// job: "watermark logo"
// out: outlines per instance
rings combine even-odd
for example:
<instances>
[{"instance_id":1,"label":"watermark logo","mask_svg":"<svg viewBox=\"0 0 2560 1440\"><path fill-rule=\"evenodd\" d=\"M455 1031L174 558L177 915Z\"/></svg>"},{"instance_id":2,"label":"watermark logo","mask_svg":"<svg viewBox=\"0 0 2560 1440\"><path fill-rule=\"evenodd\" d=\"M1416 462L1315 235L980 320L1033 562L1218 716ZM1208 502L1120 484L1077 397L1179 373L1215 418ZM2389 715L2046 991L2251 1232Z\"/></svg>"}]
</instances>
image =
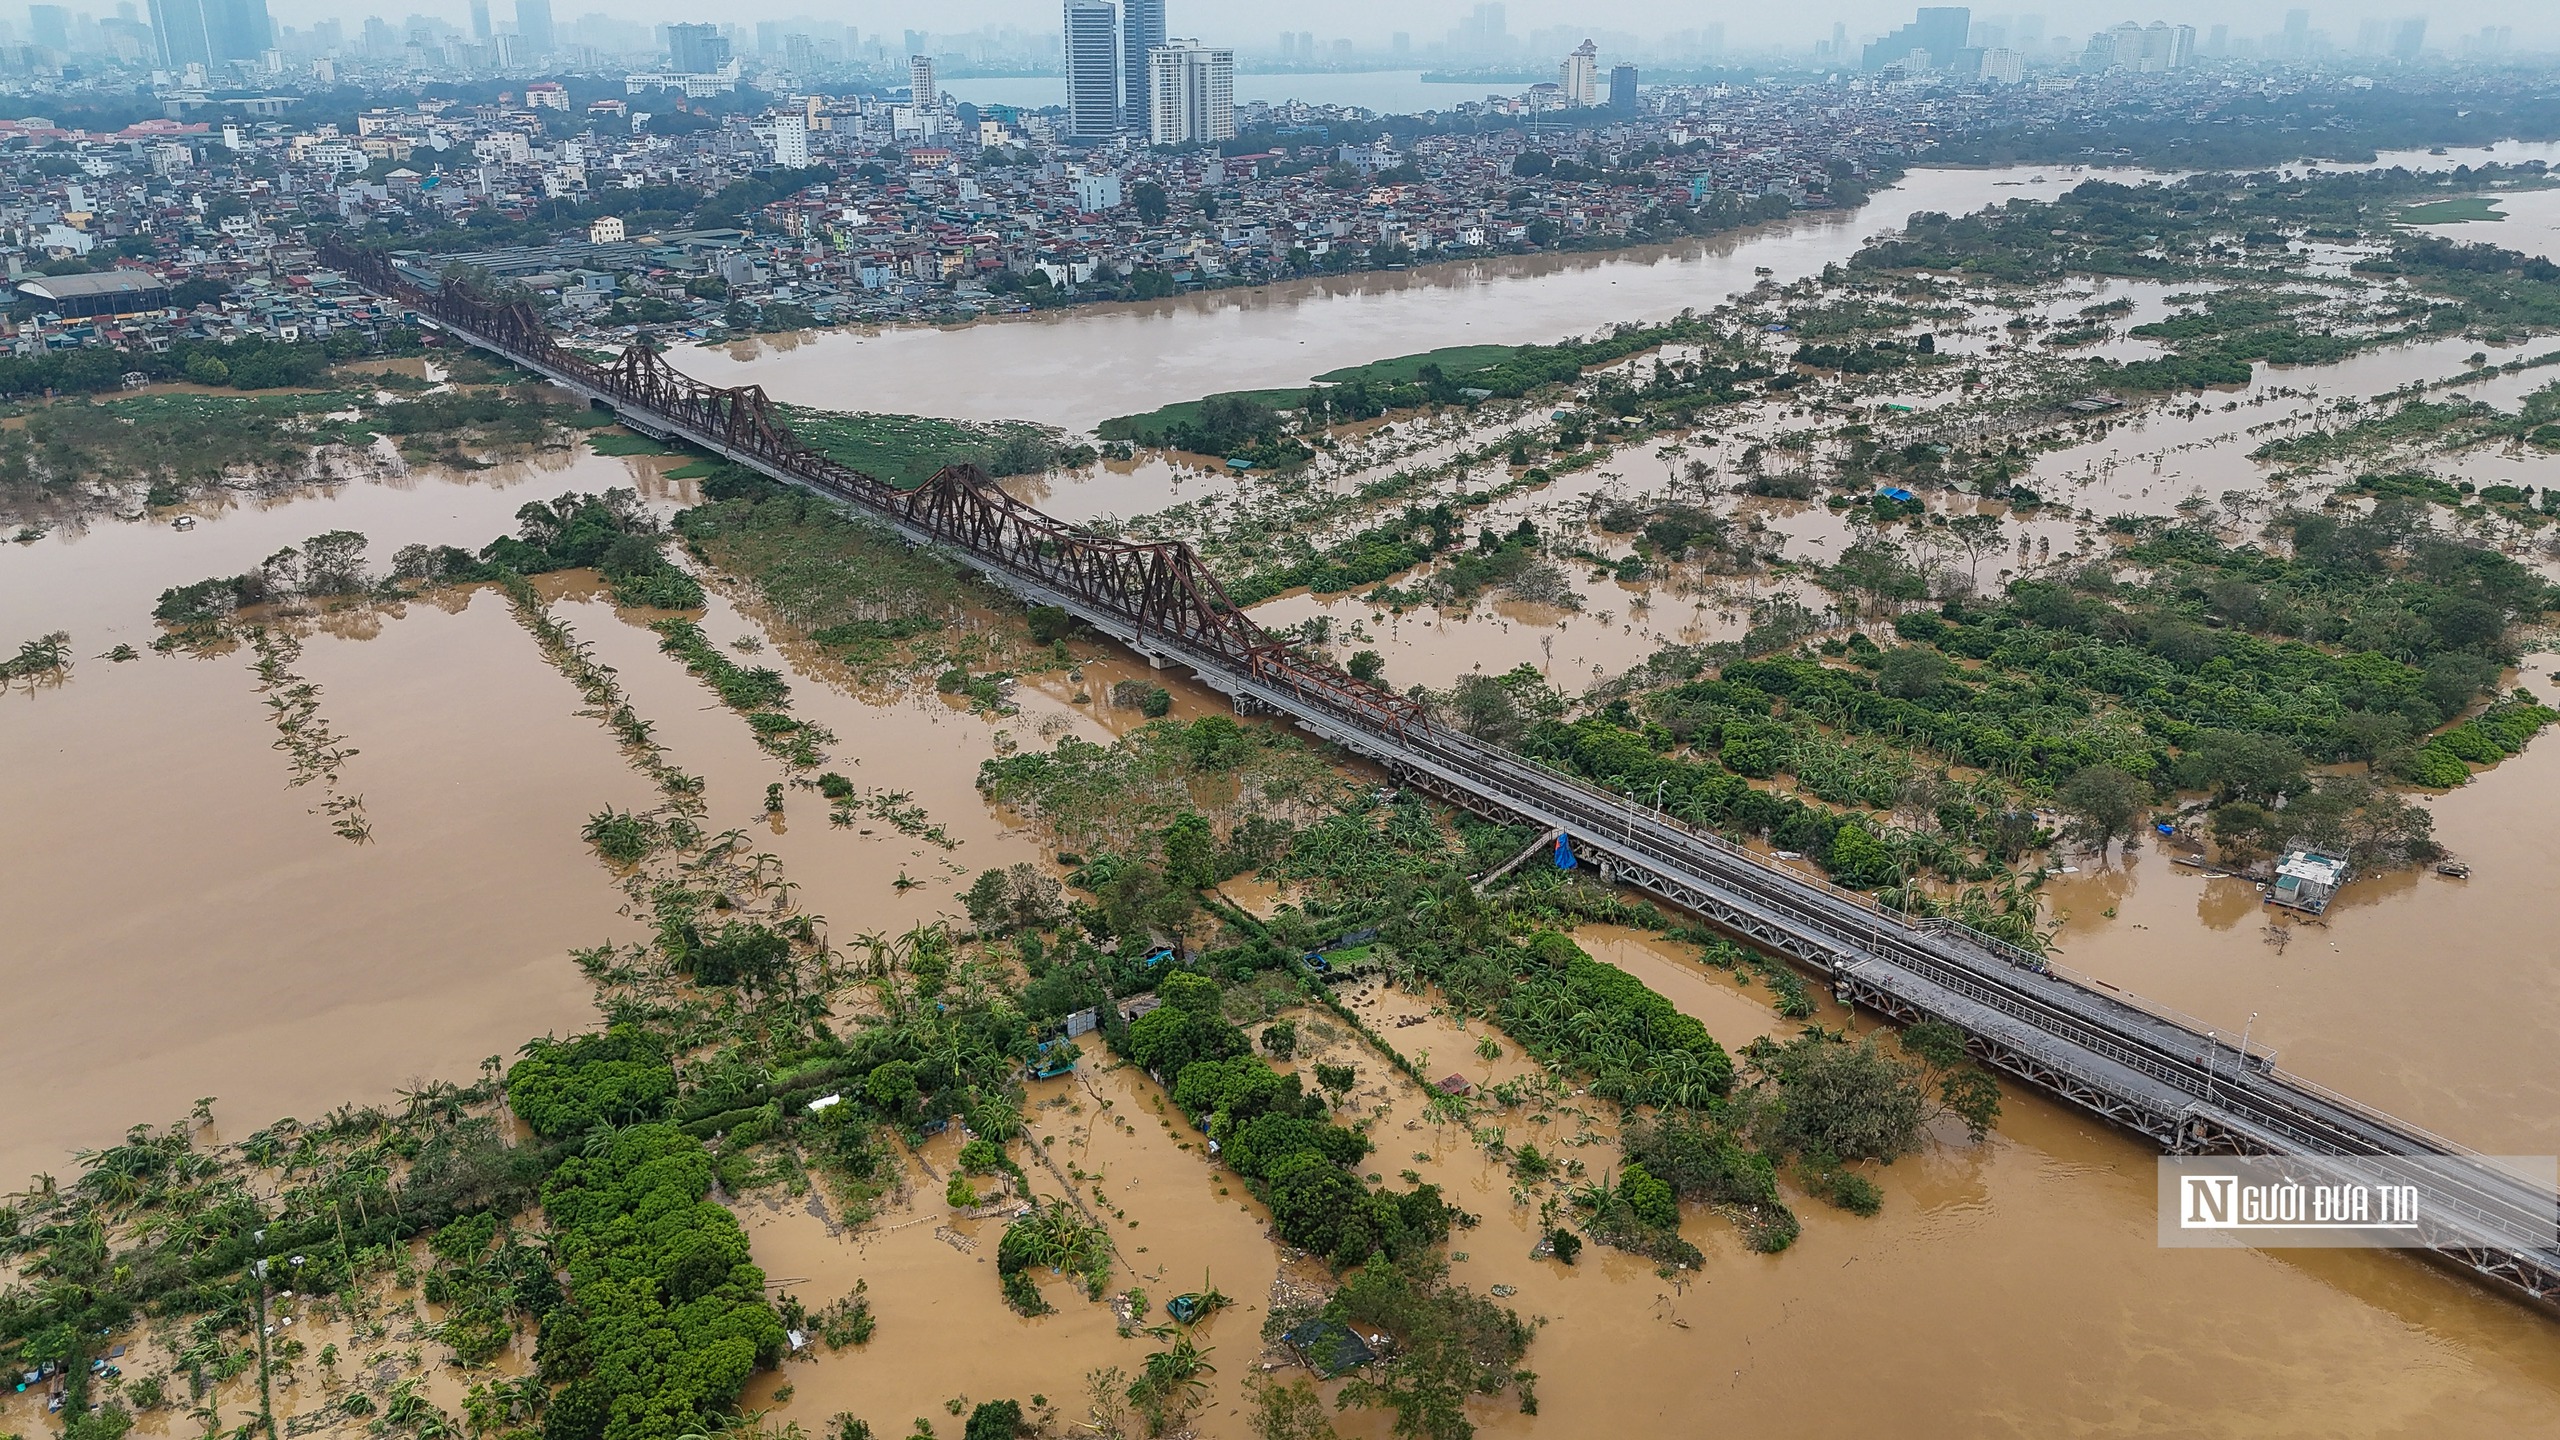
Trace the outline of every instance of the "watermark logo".
<instances>
[{"instance_id":1,"label":"watermark logo","mask_svg":"<svg viewBox=\"0 0 2560 1440\"><path fill-rule=\"evenodd\" d=\"M2177 1224L2187 1230L2276 1231L2358 1229L2417 1230L2420 1207L2420 1188L2407 1184L2264 1182L2229 1173L2180 1175L2181 1205Z\"/></svg>"},{"instance_id":2,"label":"watermark logo","mask_svg":"<svg viewBox=\"0 0 2560 1440\"><path fill-rule=\"evenodd\" d=\"M2560 1244L2560 1210L2552 1197L2560 1185L2560 1160L2548 1157L2408 1156L2164 1157L2159 1161L2159 1241L2164 1246L2246 1245L2268 1247L2434 1247L2464 1245L2543 1250Z\"/></svg>"}]
</instances>

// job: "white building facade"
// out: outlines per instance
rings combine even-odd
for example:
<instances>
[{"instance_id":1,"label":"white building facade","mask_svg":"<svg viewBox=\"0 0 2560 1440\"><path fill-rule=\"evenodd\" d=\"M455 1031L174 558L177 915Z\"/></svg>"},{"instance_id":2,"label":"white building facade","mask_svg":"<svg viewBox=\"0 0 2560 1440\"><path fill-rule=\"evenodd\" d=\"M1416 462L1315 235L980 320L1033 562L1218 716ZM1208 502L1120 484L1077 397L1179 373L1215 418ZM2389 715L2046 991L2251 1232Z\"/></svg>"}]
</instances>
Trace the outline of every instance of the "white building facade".
<instances>
[{"instance_id":1,"label":"white building facade","mask_svg":"<svg viewBox=\"0 0 2560 1440\"><path fill-rule=\"evenodd\" d=\"M1564 104L1569 107L1588 108L1597 105L1599 97L1599 75L1595 42L1586 39L1562 61L1559 67L1559 86Z\"/></svg>"},{"instance_id":2,"label":"white building facade","mask_svg":"<svg viewBox=\"0 0 2560 1440\"><path fill-rule=\"evenodd\" d=\"M1205 47L1196 40L1174 40L1149 51L1149 141L1156 146L1219 142L1235 137L1233 50Z\"/></svg>"}]
</instances>

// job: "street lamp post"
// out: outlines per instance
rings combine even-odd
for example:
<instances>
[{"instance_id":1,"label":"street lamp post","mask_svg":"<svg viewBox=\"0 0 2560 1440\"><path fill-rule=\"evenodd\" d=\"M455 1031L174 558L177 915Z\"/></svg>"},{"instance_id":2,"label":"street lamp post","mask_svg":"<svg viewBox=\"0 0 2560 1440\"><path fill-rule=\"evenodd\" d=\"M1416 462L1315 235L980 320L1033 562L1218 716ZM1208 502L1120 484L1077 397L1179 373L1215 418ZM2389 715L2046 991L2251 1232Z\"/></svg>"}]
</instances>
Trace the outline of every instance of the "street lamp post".
<instances>
[{"instance_id":1,"label":"street lamp post","mask_svg":"<svg viewBox=\"0 0 2560 1440\"><path fill-rule=\"evenodd\" d=\"M2215 1102L2215 1072L2213 1056L2213 1049L2218 1043L2218 1032L2208 1030L2208 1047L2204 1055L2208 1079L2207 1100L2209 1104Z\"/></svg>"}]
</instances>

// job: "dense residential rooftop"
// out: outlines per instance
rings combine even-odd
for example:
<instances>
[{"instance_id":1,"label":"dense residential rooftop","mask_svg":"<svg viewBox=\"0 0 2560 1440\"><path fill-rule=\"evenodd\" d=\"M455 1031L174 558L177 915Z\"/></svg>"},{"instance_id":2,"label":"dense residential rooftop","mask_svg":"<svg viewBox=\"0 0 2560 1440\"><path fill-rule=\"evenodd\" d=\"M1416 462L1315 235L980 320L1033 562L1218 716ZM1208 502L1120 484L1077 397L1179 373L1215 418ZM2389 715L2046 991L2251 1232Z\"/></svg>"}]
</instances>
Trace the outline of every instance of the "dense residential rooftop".
<instances>
[{"instance_id":1,"label":"dense residential rooftop","mask_svg":"<svg viewBox=\"0 0 2560 1440\"><path fill-rule=\"evenodd\" d=\"M1985 158L1989 144L2103 162L2098 146L2060 144L2161 122L2199 136L2378 104L2367 80L2194 71L2049 75L2033 85L1841 74L1648 88L1632 108L1560 109L1545 91L1491 96L1437 116L1383 117L1354 107L1244 104L1236 141L1174 148L1065 138L1061 112L938 102L921 108L893 93L733 92L696 104L670 96L623 98L618 78L535 82L473 100L423 92L329 92L292 105L232 105L86 130L40 114L0 123L0 248L18 292L1 338L15 353L251 335L298 342L379 323L376 308L315 265L319 240L333 234L392 251L411 278L512 287L534 296L573 336L610 344L642 332L698 338L831 324L933 321L1485 255L1674 241L1806 210L1849 205L1912 164ZM96 273L121 277L66 287L22 283Z\"/></svg>"}]
</instances>

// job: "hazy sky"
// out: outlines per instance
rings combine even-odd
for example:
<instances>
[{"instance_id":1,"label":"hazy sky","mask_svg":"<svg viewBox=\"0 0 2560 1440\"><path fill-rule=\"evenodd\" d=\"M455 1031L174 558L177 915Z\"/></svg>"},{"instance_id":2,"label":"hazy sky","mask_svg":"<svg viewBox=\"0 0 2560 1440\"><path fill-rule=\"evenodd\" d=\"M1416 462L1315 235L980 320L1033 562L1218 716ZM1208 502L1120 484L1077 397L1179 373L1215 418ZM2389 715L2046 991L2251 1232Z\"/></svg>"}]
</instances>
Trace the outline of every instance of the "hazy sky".
<instances>
[{"instance_id":1,"label":"hazy sky","mask_svg":"<svg viewBox=\"0 0 2560 1440\"><path fill-rule=\"evenodd\" d=\"M1730 44L1808 44L1842 20L1854 34L1872 34L1910 19L1913 5L1892 0L1847 0L1807 4L1665 3L1661 0L1507 0L1508 29L1516 38L1550 26L1566 25L1655 36L1722 22ZM918 28L944 33L997 23L1053 32L1061 26L1058 0L859 0L851 5L792 0L671 0L553 0L554 15L564 23L592 10L643 22L714 20L742 22L812 14L854 25L866 33ZM1404 0L1385 6L1370 0L1291 0L1285 5L1247 4L1232 0L1169 0L1169 31L1251 48L1268 47L1283 28L1383 44L1392 30L1409 32L1418 47L1437 39L1473 8L1472 0ZM2230 26L2238 36L2277 29L2290 0L2174 0L2103 4L2002 0L1972 7L1977 18L2042 13L2049 34L2086 35L2091 28L2131 20ZM2517 0L2365 0L2359 3L2311 3L2312 23L2343 42L2353 40L2360 20L2425 13L2433 44L2491 23L2513 25L2520 40L2553 31L2560 8ZM437 14L463 24L468 0L269 0L277 19L300 26L330 16ZM499 19L511 16L513 0L491 0Z\"/></svg>"}]
</instances>

